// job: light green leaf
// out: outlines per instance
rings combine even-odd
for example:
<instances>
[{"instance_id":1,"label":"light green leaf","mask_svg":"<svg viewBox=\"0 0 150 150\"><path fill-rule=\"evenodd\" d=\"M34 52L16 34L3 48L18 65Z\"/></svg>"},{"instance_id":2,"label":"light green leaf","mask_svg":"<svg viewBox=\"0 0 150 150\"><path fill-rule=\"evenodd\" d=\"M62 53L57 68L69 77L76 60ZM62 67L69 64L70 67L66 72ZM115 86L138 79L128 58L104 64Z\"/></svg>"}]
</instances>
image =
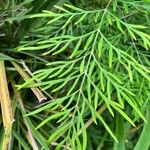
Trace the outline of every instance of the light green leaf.
<instances>
[{"instance_id":1,"label":"light green leaf","mask_svg":"<svg viewBox=\"0 0 150 150\"><path fill-rule=\"evenodd\" d=\"M48 25L53 23L57 21L63 17L62 15L61 15L57 17L53 19L52 19L47 23Z\"/></svg>"},{"instance_id":2,"label":"light green leaf","mask_svg":"<svg viewBox=\"0 0 150 150\"><path fill-rule=\"evenodd\" d=\"M142 36L143 44L144 42L143 47L147 50L149 50L150 44L150 39L149 41L146 37Z\"/></svg>"},{"instance_id":3,"label":"light green leaf","mask_svg":"<svg viewBox=\"0 0 150 150\"><path fill-rule=\"evenodd\" d=\"M55 16L56 15L58 15L58 13L54 13L54 12L46 10L42 10L43 13L47 13L47 14Z\"/></svg>"},{"instance_id":4,"label":"light green leaf","mask_svg":"<svg viewBox=\"0 0 150 150\"><path fill-rule=\"evenodd\" d=\"M65 49L66 51L66 48L70 45L71 41L68 41L63 47L51 55L55 55L60 53L64 51Z\"/></svg>"},{"instance_id":5,"label":"light green leaf","mask_svg":"<svg viewBox=\"0 0 150 150\"><path fill-rule=\"evenodd\" d=\"M129 76L131 82L133 82L133 77L131 67L131 66L128 62L128 68L127 68Z\"/></svg>"},{"instance_id":6,"label":"light green leaf","mask_svg":"<svg viewBox=\"0 0 150 150\"><path fill-rule=\"evenodd\" d=\"M113 51L112 47L110 47L109 52L109 67L112 68L113 55Z\"/></svg>"},{"instance_id":7,"label":"light green leaf","mask_svg":"<svg viewBox=\"0 0 150 150\"><path fill-rule=\"evenodd\" d=\"M72 6L74 5L65 4L63 5L73 10L77 11L81 11L82 13L83 10L79 8Z\"/></svg>"},{"instance_id":8,"label":"light green leaf","mask_svg":"<svg viewBox=\"0 0 150 150\"><path fill-rule=\"evenodd\" d=\"M135 127L135 125L131 119L124 113L121 109L114 105L111 106L122 115L129 123Z\"/></svg>"},{"instance_id":9,"label":"light green leaf","mask_svg":"<svg viewBox=\"0 0 150 150\"><path fill-rule=\"evenodd\" d=\"M80 38L72 52L71 56L69 57L70 59L74 57L77 53L78 49L79 50L82 40L82 38Z\"/></svg>"},{"instance_id":10,"label":"light green leaf","mask_svg":"<svg viewBox=\"0 0 150 150\"><path fill-rule=\"evenodd\" d=\"M110 13L108 13L106 17L109 24L112 25L112 19Z\"/></svg>"},{"instance_id":11,"label":"light green leaf","mask_svg":"<svg viewBox=\"0 0 150 150\"><path fill-rule=\"evenodd\" d=\"M75 98L75 95L78 93L74 93L70 98L71 99L68 99L67 103L61 110L63 111L67 109L67 106L68 108L70 104L71 106L71 102L72 104Z\"/></svg>"},{"instance_id":12,"label":"light green leaf","mask_svg":"<svg viewBox=\"0 0 150 150\"><path fill-rule=\"evenodd\" d=\"M130 98L123 92L121 91L120 93L130 105L137 113L145 122L147 122L145 118L138 108L137 108Z\"/></svg>"},{"instance_id":13,"label":"light green leaf","mask_svg":"<svg viewBox=\"0 0 150 150\"><path fill-rule=\"evenodd\" d=\"M116 21L117 27L123 34L124 32L122 28L119 20L118 19Z\"/></svg>"},{"instance_id":14,"label":"light green leaf","mask_svg":"<svg viewBox=\"0 0 150 150\"><path fill-rule=\"evenodd\" d=\"M66 124L62 125L62 126L57 128L57 130L53 133L52 134L49 138L48 141L48 143L50 143L55 140L55 139L60 137L65 131L66 133L66 131L68 128L69 124Z\"/></svg>"},{"instance_id":15,"label":"light green leaf","mask_svg":"<svg viewBox=\"0 0 150 150\"><path fill-rule=\"evenodd\" d=\"M81 62L80 67L80 73L83 73L84 72L85 64L85 56Z\"/></svg>"},{"instance_id":16,"label":"light green leaf","mask_svg":"<svg viewBox=\"0 0 150 150\"><path fill-rule=\"evenodd\" d=\"M117 5L117 0L113 0L113 11L116 11Z\"/></svg>"},{"instance_id":17,"label":"light green leaf","mask_svg":"<svg viewBox=\"0 0 150 150\"><path fill-rule=\"evenodd\" d=\"M86 86L88 98L88 99L91 104L91 96L92 98L91 93L91 84L89 80L87 82L87 86Z\"/></svg>"},{"instance_id":18,"label":"light green leaf","mask_svg":"<svg viewBox=\"0 0 150 150\"><path fill-rule=\"evenodd\" d=\"M123 2L123 7L126 13L128 14L129 12L128 6L126 2Z\"/></svg>"},{"instance_id":19,"label":"light green leaf","mask_svg":"<svg viewBox=\"0 0 150 150\"><path fill-rule=\"evenodd\" d=\"M131 28L140 29L146 29L147 27L143 25L133 24L129 24L127 25Z\"/></svg>"},{"instance_id":20,"label":"light green leaf","mask_svg":"<svg viewBox=\"0 0 150 150\"><path fill-rule=\"evenodd\" d=\"M97 109L99 97L98 98L98 93L99 92L95 91L94 100L94 105L95 111Z\"/></svg>"},{"instance_id":21,"label":"light green leaf","mask_svg":"<svg viewBox=\"0 0 150 150\"><path fill-rule=\"evenodd\" d=\"M64 12L69 13L70 13L70 12L62 7L58 6L59 5L54 5L55 8Z\"/></svg>"},{"instance_id":22,"label":"light green leaf","mask_svg":"<svg viewBox=\"0 0 150 150\"><path fill-rule=\"evenodd\" d=\"M55 61L45 64L49 66L58 65L67 65L67 62L69 64L71 62L61 61ZM37 70L36 72L38 72ZM39 71L40 71L40 70L39 69Z\"/></svg>"},{"instance_id":23,"label":"light green leaf","mask_svg":"<svg viewBox=\"0 0 150 150\"><path fill-rule=\"evenodd\" d=\"M110 106L110 99L107 98L97 86L93 83L89 77L88 76L89 81L90 81L94 88L105 102L109 111L110 112L113 117L114 115L112 108Z\"/></svg>"},{"instance_id":24,"label":"light green leaf","mask_svg":"<svg viewBox=\"0 0 150 150\"><path fill-rule=\"evenodd\" d=\"M62 90L64 86L66 86L68 82L69 81L65 81L65 82L61 84L55 88L53 88L52 93L58 91L58 90Z\"/></svg>"},{"instance_id":25,"label":"light green leaf","mask_svg":"<svg viewBox=\"0 0 150 150\"><path fill-rule=\"evenodd\" d=\"M57 148L56 146L55 150L60 150L63 146L63 145L67 139L66 137L65 139L58 143Z\"/></svg>"},{"instance_id":26,"label":"light green leaf","mask_svg":"<svg viewBox=\"0 0 150 150\"><path fill-rule=\"evenodd\" d=\"M48 104L44 106L42 106L35 110L25 115L25 116L29 116L37 114L43 111L51 108L58 104L59 105L68 98L71 96L67 96L60 98L56 99Z\"/></svg>"},{"instance_id":27,"label":"light green leaf","mask_svg":"<svg viewBox=\"0 0 150 150\"><path fill-rule=\"evenodd\" d=\"M48 78L50 79L57 76L64 70L64 66L61 67L61 68L56 71L54 72L56 73L50 74Z\"/></svg>"},{"instance_id":28,"label":"light green leaf","mask_svg":"<svg viewBox=\"0 0 150 150\"><path fill-rule=\"evenodd\" d=\"M94 37L94 33L92 33L87 40L87 41L84 47L84 50L88 50L87 49L92 42Z\"/></svg>"},{"instance_id":29,"label":"light green leaf","mask_svg":"<svg viewBox=\"0 0 150 150\"><path fill-rule=\"evenodd\" d=\"M79 81L80 77L79 75L75 80L75 81L69 90L67 94L67 96L71 94L76 87Z\"/></svg>"},{"instance_id":30,"label":"light green leaf","mask_svg":"<svg viewBox=\"0 0 150 150\"><path fill-rule=\"evenodd\" d=\"M123 110L124 108L124 103L121 97L119 90L117 88L117 96L119 103L122 107Z\"/></svg>"},{"instance_id":31,"label":"light green leaf","mask_svg":"<svg viewBox=\"0 0 150 150\"><path fill-rule=\"evenodd\" d=\"M76 63L71 63L73 64L69 66L71 67L67 67L69 68L65 70L59 77L62 77L66 75L71 71L72 71L75 64Z\"/></svg>"},{"instance_id":32,"label":"light green leaf","mask_svg":"<svg viewBox=\"0 0 150 150\"><path fill-rule=\"evenodd\" d=\"M98 44L98 55L100 58L102 54L103 42L103 38L102 36Z\"/></svg>"},{"instance_id":33,"label":"light green leaf","mask_svg":"<svg viewBox=\"0 0 150 150\"><path fill-rule=\"evenodd\" d=\"M83 139L82 150L86 150L87 146L87 135L85 125L83 121L82 115L81 115L79 111L78 110L78 114L79 118L78 118L81 124L82 138Z\"/></svg>"},{"instance_id":34,"label":"light green leaf","mask_svg":"<svg viewBox=\"0 0 150 150\"><path fill-rule=\"evenodd\" d=\"M80 23L81 22L86 18L87 14L86 13L82 15L79 19L79 20L74 23L76 25Z\"/></svg>"},{"instance_id":35,"label":"light green leaf","mask_svg":"<svg viewBox=\"0 0 150 150\"><path fill-rule=\"evenodd\" d=\"M65 23L62 28L63 30L69 23L70 25L70 23L72 20L74 16L71 16Z\"/></svg>"},{"instance_id":36,"label":"light green leaf","mask_svg":"<svg viewBox=\"0 0 150 150\"><path fill-rule=\"evenodd\" d=\"M60 46L61 42L59 43L53 47L53 48L42 54L44 56L49 54L56 50L59 46Z\"/></svg>"},{"instance_id":37,"label":"light green leaf","mask_svg":"<svg viewBox=\"0 0 150 150\"><path fill-rule=\"evenodd\" d=\"M45 44L47 45L43 45L39 46L41 45L30 47L20 47L17 49L18 51L29 50L39 50L48 48L52 46L52 44Z\"/></svg>"},{"instance_id":38,"label":"light green leaf","mask_svg":"<svg viewBox=\"0 0 150 150\"><path fill-rule=\"evenodd\" d=\"M122 84L122 82L118 77L113 74L109 72L107 72L106 75L117 81L119 84Z\"/></svg>"},{"instance_id":39,"label":"light green leaf","mask_svg":"<svg viewBox=\"0 0 150 150\"><path fill-rule=\"evenodd\" d=\"M94 18L95 23L99 22L98 21L99 15L100 17L100 12L97 12Z\"/></svg>"},{"instance_id":40,"label":"light green leaf","mask_svg":"<svg viewBox=\"0 0 150 150\"><path fill-rule=\"evenodd\" d=\"M132 39L133 38L135 41L136 39L136 38L133 32L128 28L127 29Z\"/></svg>"},{"instance_id":41,"label":"light green leaf","mask_svg":"<svg viewBox=\"0 0 150 150\"><path fill-rule=\"evenodd\" d=\"M37 129L38 129L44 125L45 124L49 122L54 119L56 119L61 116L65 115L66 113L70 113L68 111L64 111L62 112L58 112L55 114L51 115L42 121L36 128Z\"/></svg>"},{"instance_id":42,"label":"light green leaf","mask_svg":"<svg viewBox=\"0 0 150 150\"><path fill-rule=\"evenodd\" d=\"M104 80L104 76L102 70L100 72L100 82L101 88L103 92L105 91Z\"/></svg>"},{"instance_id":43,"label":"light green leaf","mask_svg":"<svg viewBox=\"0 0 150 150\"><path fill-rule=\"evenodd\" d=\"M93 111L95 115L102 123L106 129L115 141L118 143L118 141L116 137L107 124L104 120L98 113L99 112L95 111L94 107L93 109L91 105L89 105L89 108L90 106Z\"/></svg>"},{"instance_id":44,"label":"light green leaf","mask_svg":"<svg viewBox=\"0 0 150 150\"><path fill-rule=\"evenodd\" d=\"M111 90L110 81L108 79L107 84L107 91L108 99L111 100Z\"/></svg>"},{"instance_id":45,"label":"light green leaf","mask_svg":"<svg viewBox=\"0 0 150 150\"><path fill-rule=\"evenodd\" d=\"M93 71L95 66L95 61L92 61L89 68L89 72L88 73L89 77L93 75Z\"/></svg>"},{"instance_id":46,"label":"light green leaf","mask_svg":"<svg viewBox=\"0 0 150 150\"><path fill-rule=\"evenodd\" d=\"M41 17L39 18L44 17L53 17L58 16L60 15L49 11L43 11L43 13L35 14L29 17L32 18L34 18Z\"/></svg>"},{"instance_id":47,"label":"light green leaf","mask_svg":"<svg viewBox=\"0 0 150 150\"><path fill-rule=\"evenodd\" d=\"M149 81L150 81L150 76L140 68L135 66L133 67L145 78Z\"/></svg>"}]
</instances>

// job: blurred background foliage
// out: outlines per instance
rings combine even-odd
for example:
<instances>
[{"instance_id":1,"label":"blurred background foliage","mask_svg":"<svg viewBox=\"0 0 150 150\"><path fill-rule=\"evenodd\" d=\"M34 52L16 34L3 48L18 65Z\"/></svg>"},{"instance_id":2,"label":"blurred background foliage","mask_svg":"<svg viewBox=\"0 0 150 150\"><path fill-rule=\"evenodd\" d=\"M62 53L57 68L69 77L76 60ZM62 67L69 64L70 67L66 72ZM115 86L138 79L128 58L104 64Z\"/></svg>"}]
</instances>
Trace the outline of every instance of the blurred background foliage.
<instances>
[{"instance_id":1,"label":"blurred background foliage","mask_svg":"<svg viewBox=\"0 0 150 150\"><path fill-rule=\"evenodd\" d=\"M136 126L134 127L119 113L115 109L115 117L113 118L108 109L106 109L105 103L100 99L96 109L80 108L75 117L79 117L75 121L75 127L69 130L68 124L59 119L71 116L70 112L61 110L67 105L66 101L55 103L55 99L65 96L73 82L57 92L50 92L58 86L53 86L49 89L41 86L17 89L16 85L21 85L25 81L32 80L32 85L42 82L49 82L47 78L39 81L35 73L35 79L32 73L38 70L46 72L49 68L45 64L56 62L52 67L61 67L64 62L68 64L68 57L73 53L69 50L74 48L77 43L74 42L66 51L57 55L42 55L50 50L49 48L40 48L39 51L33 50L37 47L36 43L42 42L57 36L60 41L64 40L60 35L81 36L97 28L102 16L101 13L96 23L95 18L95 14L90 15L83 20L76 27L72 24L81 18L77 17L73 20L70 20L69 25L62 30L61 28L67 20L67 15L51 26L46 23L50 20L42 16L30 18L33 14L38 14L45 10L51 11L57 14L65 12L53 6L57 5L62 8L63 4L67 3L81 9L87 11L101 10L106 8L110 0L22 0L0 0L0 61L5 62L5 68L7 75L7 79L10 97L12 105L12 110L15 120L12 125L11 130L4 129L3 125L4 121L2 118L3 113L1 108L0 121L0 143L2 150L5 149L19 150L24 149L42 149L46 150L53 149L82 149L95 150L107 149L122 150L127 149L144 150L148 150L150 145L149 139L150 135L149 87L149 81L145 80L149 78L149 72L143 73L150 69L149 54L149 39L145 39L144 45L140 34L136 35L137 40L134 41L134 35L123 34L121 30L125 30L126 26L121 24L122 26L116 24L116 18L112 19L113 25L106 18L102 24L104 33L111 42L123 49L133 57L140 64L145 67L140 66L143 72L140 75L133 68L133 79L136 82L130 83L132 77L124 76L129 73L121 68L119 72L116 68L118 59L117 54L115 54L113 70L109 67L107 53L103 55L102 63L108 72L113 73L114 70L117 70L118 77L125 83L123 88L127 88L130 92L136 93L135 101L133 100L135 105L147 120L146 124L128 103L125 103L125 109L122 111L128 115ZM139 1L133 0L126 1L122 0L114 0L109 10L123 22L142 26L138 27L139 30L149 35L150 31L150 4L149 0L143 0ZM99 112L118 140L119 144L114 140L101 122L97 118L97 125L95 120L96 112ZM82 73L82 68L79 61L73 69L78 72ZM51 116L55 117L49 119L50 121L43 126L40 123ZM75 106L76 102L74 99L68 109L70 111ZM86 110L83 119L80 114L80 109ZM52 80L59 79L58 74L54 74ZM64 61L61 65L57 64L58 61ZM99 80L94 77L96 85ZM86 128L87 136L84 132L84 126ZM90 89L95 92L94 86ZM80 120L76 128L77 120ZM71 14L76 13L74 9ZM86 44L87 39L82 42ZM2 109L2 98L0 98ZM71 7L67 10L71 12ZM92 98L96 95L92 93ZM26 116L29 112L31 116ZM76 137L75 133L80 135ZM29 51L30 47L34 48ZM82 91L86 92L86 88ZM104 93L106 96L108 91ZM84 104L80 101L80 105ZM106 44L106 49L109 47ZM91 47L89 46L89 53ZM95 66L95 73L97 69ZM89 111L96 111L91 113ZM78 57L78 54L74 57ZM42 127L38 127L40 124ZM67 133L65 129L68 129ZM18 49L23 49L18 51ZM34 81L31 79L33 77ZM87 98L88 93L86 93ZM44 44L39 45L43 46Z\"/></svg>"}]
</instances>

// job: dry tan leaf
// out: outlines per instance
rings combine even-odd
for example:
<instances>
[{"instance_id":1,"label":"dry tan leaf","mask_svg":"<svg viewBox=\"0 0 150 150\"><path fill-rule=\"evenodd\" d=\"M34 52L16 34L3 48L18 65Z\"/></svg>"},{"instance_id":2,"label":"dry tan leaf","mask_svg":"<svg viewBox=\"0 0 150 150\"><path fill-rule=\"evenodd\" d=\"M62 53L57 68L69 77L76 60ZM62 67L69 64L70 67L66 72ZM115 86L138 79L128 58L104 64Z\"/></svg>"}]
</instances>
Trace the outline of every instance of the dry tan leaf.
<instances>
[{"instance_id":1,"label":"dry tan leaf","mask_svg":"<svg viewBox=\"0 0 150 150\"><path fill-rule=\"evenodd\" d=\"M31 79L29 75L23 70L25 69L22 69L19 65L14 62L11 63L13 64L15 68L19 73L25 81L27 81ZM42 101L48 100L47 99L40 90L39 88L31 88L31 90L32 90L34 94L37 98L40 104ZM30 82L33 84L35 84L35 82L33 81Z\"/></svg>"},{"instance_id":2,"label":"dry tan leaf","mask_svg":"<svg viewBox=\"0 0 150 150\"><path fill-rule=\"evenodd\" d=\"M10 97L8 88L6 74L5 70L5 66L4 61L0 61L0 99L1 105L2 115L4 130L4 135L2 145L2 149L6 150L9 146L10 141L11 143L11 138L12 124L14 121L12 110Z\"/></svg>"}]
</instances>

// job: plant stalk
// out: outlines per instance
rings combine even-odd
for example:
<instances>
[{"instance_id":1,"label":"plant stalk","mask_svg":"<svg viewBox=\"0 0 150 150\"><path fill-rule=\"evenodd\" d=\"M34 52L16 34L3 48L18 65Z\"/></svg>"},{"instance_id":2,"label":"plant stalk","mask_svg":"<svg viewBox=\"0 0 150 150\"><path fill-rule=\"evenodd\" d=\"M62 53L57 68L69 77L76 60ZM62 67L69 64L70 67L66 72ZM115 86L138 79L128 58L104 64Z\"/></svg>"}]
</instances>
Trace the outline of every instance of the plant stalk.
<instances>
[{"instance_id":1,"label":"plant stalk","mask_svg":"<svg viewBox=\"0 0 150 150\"><path fill-rule=\"evenodd\" d=\"M0 97L1 107L2 115L4 130L4 134L2 144L2 150L7 150L11 141L11 134L12 128L12 124L14 120L12 111L11 102L9 94L8 86L7 81L5 69L5 66L4 61L0 61Z\"/></svg>"}]
</instances>

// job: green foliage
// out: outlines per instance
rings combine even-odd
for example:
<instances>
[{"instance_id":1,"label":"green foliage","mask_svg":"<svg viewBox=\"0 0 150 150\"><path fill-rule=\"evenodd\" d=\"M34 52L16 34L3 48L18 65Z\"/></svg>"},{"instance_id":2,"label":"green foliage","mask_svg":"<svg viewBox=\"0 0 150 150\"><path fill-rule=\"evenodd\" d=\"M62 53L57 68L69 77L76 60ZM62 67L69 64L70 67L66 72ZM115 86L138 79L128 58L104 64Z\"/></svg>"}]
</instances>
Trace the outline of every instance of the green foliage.
<instances>
[{"instance_id":1,"label":"green foliage","mask_svg":"<svg viewBox=\"0 0 150 150\"><path fill-rule=\"evenodd\" d=\"M17 86L19 90L27 90L23 88L34 88L38 87L50 100L43 104L39 104L38 109L30 108L33 104L29 103L31 106L26 107L27 115L24 108L20 108L27 126L31 130L33 135L41 147L45 149L53 148L57 150L62 149L83 150L87 149L91 150L98 149L114 148L115 150L126 149L140 149L142 144L144 145L143 137L145 139L149 130L149 120L145 115L149 104L150 66L149 58L150 38L150 18L149 14L150 10L150 3L145 1L130 1L116 0L94 1L93 5L82 0L81 6L78 1L70 1L73 5L68 3L61 6L55 5L54 11L43 10L40 14L36 11L32 12L29 19L29 23L31 23L30 30L23 39L13 51L17 53L29 55L31 60L25 59L29 66L32 60L37 61L34 65L32 77L23 84L21 79ZM0 58L6 60L13 61L14 58L3 54ZM137 129L137 125L141 127L144 123L144 127L142 133ZM139 140L132 132L132 127L139 135ZM146 140L145 150L149 148L150 142ZM26 147L25 140L22 138L20 144ZM13 132L17 140L20 135L15 131ZM18 34L25 35L19 29ZM28 27L23 26L23 30ZM82 8L87 5L86 9ZM16 40L18 43L18 35ZM15 20L19 20L17 17ZM104 108L102 112L100 110ZM149 111L147 113L149 116Z\"/></svg>"}]
</instances>

